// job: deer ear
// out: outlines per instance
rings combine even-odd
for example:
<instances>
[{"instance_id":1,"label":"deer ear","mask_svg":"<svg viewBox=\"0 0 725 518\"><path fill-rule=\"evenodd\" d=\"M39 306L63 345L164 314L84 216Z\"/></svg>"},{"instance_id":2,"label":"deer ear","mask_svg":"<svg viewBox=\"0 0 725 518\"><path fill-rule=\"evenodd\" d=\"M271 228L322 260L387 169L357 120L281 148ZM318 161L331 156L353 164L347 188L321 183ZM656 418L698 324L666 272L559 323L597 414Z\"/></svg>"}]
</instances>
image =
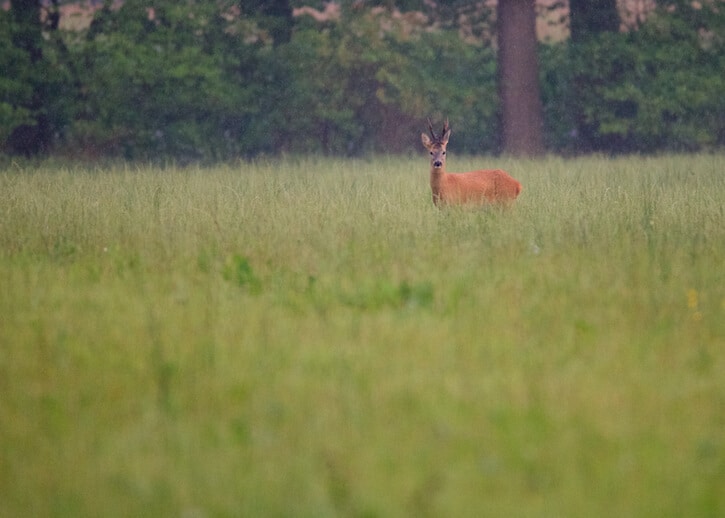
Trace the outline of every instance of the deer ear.
<instances>
[{"instance_id":1,"label":"deer ear","mask_svg":"<svg viewBox=\"0 0 725 518\"><path fill-rule=\"evenodd\" d=\"M450 128L449 130L448 128L443 135L441 139L441 143L444 145L447 145L451 132Z\"/></svg>"},{"instance_id":2,"label":"deer ear","mask_svg":"<svg viewBox=\"0 0 725 518\"><path fill-rule=\"evenodd\" d=\"M432 142L428 135L424 133L421 133L421 140L423 144L426 148L429 148L432 144Z\"/></svg>"}]
</instances>

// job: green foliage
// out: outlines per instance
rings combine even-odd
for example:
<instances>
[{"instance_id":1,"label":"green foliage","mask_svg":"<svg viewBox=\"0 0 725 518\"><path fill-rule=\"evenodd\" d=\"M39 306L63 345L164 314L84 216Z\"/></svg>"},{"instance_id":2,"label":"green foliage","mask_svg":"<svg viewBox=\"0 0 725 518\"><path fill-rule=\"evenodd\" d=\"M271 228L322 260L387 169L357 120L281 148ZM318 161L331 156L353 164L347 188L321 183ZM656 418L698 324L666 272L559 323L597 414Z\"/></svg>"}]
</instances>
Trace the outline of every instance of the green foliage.
<instances>
[{"instance_id":1,"label":"green foliage","mask_svg":"<svg viewBox=\"0 0 725 518\"><path fill-rule=\"evenodd\" d=\"M222 274L224 279L242 288L248 288L252 293L259 292L260 288L260 282L253 270L248 258L239 254L235 254L227 259Z\"/></svg>"},{"instance_id":2,"label":"green foliage","mask_svg":"<svg viewBox=\"0 0 725 518\"><path fill-rule=\"evenodd\" d=\"M105 13L105 26L95 28L89 41L79 49L78 59L87 64L82 80L85 97L72 138L87 148L98 147L100 153L121 154L130 158L152 158L159 155L186 158L219 158L240 153L239 120L246 114L250 89L245 88L237 71L243 67L244 54L234 58L229 50L232 41L239 38L223 20L217 6L201 3L180 5L176 2L157 2L152 15L146 2L128 1L115 13Z\"/></svg>"},{"instance_id":3,"label":"green foliage","mask_svg":"<svg viewBox=\"0 0 725 518\"><path fill-rule=\"evenodd\" d=\"M340 17L320 21L306 15L291 17L289 6L301 3L282 0L188 2L128 0L119 5L108 2L95 13L90 28L63 32L31 18L24 26L8 11L0 10L0 33L17 36L0 40L0 145L7 151L38 152L53 144L55 151L92 157L111 156L148 160L204 161L285 153L321 153L339 155L363 155L370 152L400 153L418 149L418 138L428 116L437 121L450 118L456 151L469 153L496 152L498 143L498 94L496 84L496 56L489 8L458 1L439 6L416 0L401 2L342 2ZM721 72L725 67L725 11L714 4L664 0L642 25L626 33L607 32L589 35L579 41L544 45L540 49L541 90L545 113L547 147L554 152L607 151L611 152L714 149L725 145L725 80ZM27 48L30 35L38 48Z\"/></svg>"},{"instance_id":4,"label":"green foliage","mask_svg":"<svg viewBox=\"0 0 725 518\"><path fill-rule=\"evenodd\" d=\"M710 149L725 144L725 98L717 92L725 91L725 42L722 37L725 30L725 12L708 1L696 9L688 2L674 2L670 9L662 6L649 15L645 23L637 30L626 33L605 32L564 49L549 51L544 62L546 88L550 88L549 120L565 147L581 150L641 151ZM567 120L572 132L568 141L560 123ZM555 85L564 86L558 91Z\"/></svg>"},{"instance_id":5,"label":"green foliage","mask_svg":"<svg viewBox=\"0 0 725 518\"><path fill-rule=\"evenodd\" d=\"M490 49L467 44L449 31L427 32L421 27L393 28L380 32L386 20L381 13L370 13L323 27L301 25L290 42L278 51L292 80L281 106L285 113L294 114L278 130L283 149L293 151L320 151L337 154L357 154L363 151L397 152L410 149L411 142L415 142L427 115L439 119L448 116L462 129L456 138L456 147L469 151L492 150L492 140L471 129L489 128L489 135L495 128L495 59Z\"/></svg>"},{"instance_id":6,"label":"green foliage","mask_svg":"<svg viewBox=\"0 0 725 518\"><path fill-rule=\"evenodd\" d=\"M386 79L383 95L402 108L404 113L410 113L418 121L428 117L440 121L447 117L454 122L455 149L471 152L494 152L498 143L496 136L497 124L496 61L492 47L467 44L450 32L424 32L418 40L397 42L393 48L399 55L408 56L410 61L397 62L378 73ZM416 141L421 128L413 131Z\"/></svg>"}]
</instances>

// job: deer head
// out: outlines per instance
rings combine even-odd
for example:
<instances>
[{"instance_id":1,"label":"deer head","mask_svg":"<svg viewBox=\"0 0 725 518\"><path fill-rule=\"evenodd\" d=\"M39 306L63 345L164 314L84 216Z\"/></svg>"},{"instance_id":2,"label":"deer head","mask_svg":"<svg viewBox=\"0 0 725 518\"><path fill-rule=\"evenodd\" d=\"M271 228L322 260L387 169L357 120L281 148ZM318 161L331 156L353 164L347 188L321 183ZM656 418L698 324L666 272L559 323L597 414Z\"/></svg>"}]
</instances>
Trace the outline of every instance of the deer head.
<instances>
[{"instance_id":1,"label":"deer head","mask_svg":"<svg viewBox=\"0 0 725 518\"><path fill-rule=\"evenodd\" d=\"M424 133L421 134L421 139L423 144L430 153L431 157L431 166L432 170L444 170L445 168L446 149L451 132L449 128L449 123L447 119L440 134L436 135L433 129L430 119L428 119L428 126L430 134L430 137Z\"/></svg>"}]
</instances>

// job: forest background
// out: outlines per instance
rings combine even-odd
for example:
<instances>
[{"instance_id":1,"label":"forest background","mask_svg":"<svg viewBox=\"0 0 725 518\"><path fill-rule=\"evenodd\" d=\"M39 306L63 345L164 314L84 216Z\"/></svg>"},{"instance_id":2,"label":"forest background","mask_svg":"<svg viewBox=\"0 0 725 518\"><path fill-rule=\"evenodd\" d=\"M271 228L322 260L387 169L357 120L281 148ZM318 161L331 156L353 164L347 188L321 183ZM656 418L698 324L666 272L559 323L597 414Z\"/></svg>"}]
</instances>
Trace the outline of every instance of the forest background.
<instances>
[{"instance_id":1,"label":"forest background","mask_svg":"<svg viewBox=\"0 0 725 518\"><path fill-rule=\"evenodd\" d=\"M356 156L372 152L407 153L417 149L426 117L451 119L458 153L514 152L501 137L505 119L500 32L503 12L493 2L410 0L339 0L333 3L310 0L227 0L205 1L140 0L75 2L37 0L3 2L0 16L0 154L52 154L76 158L114 157L141 160L213 161L260 154L309 153ZM725 6L722 0L618 2L614 0L533 2L509 0L535 12L539 29L532 62L524 68L535 73L539 84L527 90L537 102L524 120L542 142L528 151L567 154L714 150L725 146ZM513 18L513 37L527 33ZM507 102L525 105L515 97Z\"/></svg>"}]
</instances>

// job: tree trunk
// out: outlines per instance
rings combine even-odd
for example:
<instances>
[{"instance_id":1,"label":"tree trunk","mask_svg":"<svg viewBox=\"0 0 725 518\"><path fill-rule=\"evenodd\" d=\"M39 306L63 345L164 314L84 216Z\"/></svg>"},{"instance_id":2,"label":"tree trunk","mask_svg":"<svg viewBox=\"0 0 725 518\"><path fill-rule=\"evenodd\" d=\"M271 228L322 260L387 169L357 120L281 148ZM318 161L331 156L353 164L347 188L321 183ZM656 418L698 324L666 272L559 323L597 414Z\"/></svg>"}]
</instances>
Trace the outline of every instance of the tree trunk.
<instances>
[{"instance_id":1,"label":"tree trunk","mask_svg":"<svg viewBox=\"0 0 725 518\"><path fill-rule=\"evenodd\" d=\"M499 0L497 11L498 37L498 82L501 111L502 146L504 152L517 156L530 156L544 153L543 136L543 113L539 87L535 4L534 0Z\"/></svg>"},{"instance_id":2,"label":"tree trunk","mask_svg":"<svg viewBox=\"0 0 725 518\"><path fill-rule=\"evenodd\" d=\"M51 132L50 123L45 112L47 101L46 81L43 58L43 43L41 14L41 0L11 2L10 7L13 23L12 43L17 48L25 52L28 56L29 82L33 92L31 101L23 107L30 111L35 121L32 125L24 124L14 128L7 140L6 145L11 153L31 156L48 150L51 138Z\"/></svg>"},{"instance_id":3,"label":"tree trunk","mask_svg":"<svg viewBox=\"0 0 725 518\"><path fill-rule=\"evenodd\" d=\"M595 49L606 52L596 41L597 36L605 32L618 32L620 27L620 19L617 7L617 0L569 0L569 14L571 35L569 48L570 58L571 95L569 99L574 129L572 133L571 148L578 153L585 153L611 146L599 133L598 123L588 121L584 114L592 95L596 95L590 76L583 74L576 64L592 60Z\"/></svg>"}]
</instances>

